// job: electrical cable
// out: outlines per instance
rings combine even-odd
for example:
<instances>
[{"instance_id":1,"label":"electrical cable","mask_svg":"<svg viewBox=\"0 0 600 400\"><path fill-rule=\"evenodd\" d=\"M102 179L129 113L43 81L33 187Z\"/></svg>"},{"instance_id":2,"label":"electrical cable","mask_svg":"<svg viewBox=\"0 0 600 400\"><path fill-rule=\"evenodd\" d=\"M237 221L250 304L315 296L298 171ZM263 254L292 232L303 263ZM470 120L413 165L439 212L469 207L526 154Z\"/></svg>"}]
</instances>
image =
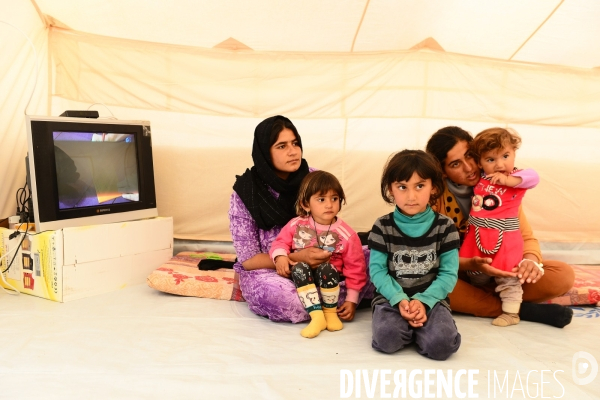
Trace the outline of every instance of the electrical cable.
<instances>
[{"instance_id":1,"label":"electrical cable","mask_svg":"<svg viewBox=\"0 0 600 400\"><path fill-rule=\"evenodd\" d=\"M20 230L23 224L24 223L21 223L15 232L12 233L9 237L9 239L14 239L12 238L16 237L21 234ZM18 252L13 256L13 257L5 270L2 271L2 274L8 272L17 256ZM19 244L16 248L21 248L23 242L27 235L27 232L29 228L29 224L27 221L26 231L25 231L21 240Z\"/></svg>"},{"instance_id":2,"label":"electrical cable","mask_svg":"<svg viewBox=\"0 0 600 400\"><path fill-rule=\"evenodd\" d=\"M0 257L0 261L4 258L8 256L9 254L18 249L18 247L15 247L9 251L5 254L1 256Z\"/></svg>"},{"instance_id":3,"label":"electrical cable","mask_svg":"<svg viewBox=\"0 0 600 400\"><path fill-rule=\"evenodd\" d=\"M99 103L95 103L89 106L87 110L89 110L95 105L101 105L105 107L109 112L111 114L112 118L108 117L105 117L105 119L111 119L118 120L118 118L116 118L112 112L104 103L98 102Z\"/></svg>"},{"instance_id":4,"label":"electrical cable","mask_svg":"<svg viewBox=\"0 0 600 400\"><path fill-rule=\"evenodd\" d=\"M27 110L29 106L38 83L39 68L38 55L37 51L33 43L29 37L20 29L14 25L6 21L0 20L0 22L12 27L21 33L27 40L31 46L33 50L35 57L35 81L34 86L24 110L24 113L27 117Z\"/></svg>"},{"instance_id":5,"label":"electrical cable","mask_svg":"<svg viewBox=\"0 0 600 400\"><path fill-rule=\"evenodd\" d=\"M18 189L16 193L17 207L17 212L20 217L21 224L19 226L9 237L11 240L19 235L21 231L20 230L24 223L26 225L26 230L21 241L17 247L20 248L29 230L29 221L30 211L28 206L28 202L30 198L31 194L27 182L25 182L24 186ZM18 253L16 253L13 257L7 267L2 273L3 274L7 272L11 267Z\"/></svg>"},{"instance_id":6,"label":"electrical cable","mask_svg":"<svg viewBox=\"0 0 600 400\"><path fill-rule=\"evenodd\" d=\"M3 273L0 273L0 277L3 283L11 289L9 290L8 290L3 286L0 285L5 292L12 295L19 295L20 293L18 290L7 282L4 275L4 271ZM19 249L19 246L17 246L12 249L5 254L0 257L0 261L4 258L8 256L10 253Z\"/></svg>"},{"instance_id":7,"label":"electrical cable","mask_svg":"<svg viewBox=\"0 0 600 400\"><path fill-rule=\"evenodd\" d=\"M13 248L5 254L0 257L0 264L1 266L1 261L11 253L16 252L5 270L0 273L0 278L5 285L9 287L12 292L0 285L5 292L12 295L17 295L21 293L6 281L4 274L8 272L12 265L18 254L18 250L22 248L23 242L27 236L34 236L43 233L51 231L52 230L47 230L39 232L33 233L28 233L29 223L25 223L27 224L25 232L21 232L20 229L23 224L20 225L17 230L10 235L9 238L12 239L16 237L22 233L24 235L18 245Z\"/></svg>"},{"instance_id":8,"label":"electrical cable","mask_svg":"<svg viewBox=\"0 0 600 400\"><path fill-rule=\"evenodd\" d=\"M27 188L27 196L24 200L24 202L22 208L24 210L25 216L27 222L34 222L33 217L33 211L34 210L30 209L30 203L32 206L31 197L31 190L28 183L26 182L24 187Z\"/></svg>"},{"instance_id":9,"label":"electrical cable","mask_svg":"<svg viewBox=\"0 0 600 400\"><path fill-rule=\"evenodd\" d=\"M20 223L26 222L30 222L31 210L29 210L29 201L31 197L31 192L29 186L27 182L25 182L24 186L18 189L16 193L17 210L17 214L20 218Z\"/></svg>"},{"instance_id":10,"label":"electrical cable","mask_svg":"<svg viewBox=\"0 0 600 400\"><path fill-rule=\"evenodd\" d=\"M47 231L38 232L33 234L27 233L29 230L29 219L31 211L27 205L31 196L31 193L28 186L27 181L23 188L19 188L17 191L17 212L20 213L22 220L19 226L9 237L11 240L16 237L21 233L21 227L26 223L26 229L24 233L23 237L17 248L21 247L24 240L27 235L34 236ZM3 274L7 272L11 267L16 257L16 253L11 260L7 267L2 273Z\"/></svg>"},{"instance_id":11,"label":"electrical cable","mask_svg":"<svg viewBox=\"0 0 600 400\"><path fill-rule=\"evenodd\" d=\"M4 284L4 285L8 286L9 290L8 289L1 285L0 286L7 294L14 295L18 295L21 293L17 289L7 282L4 276L4 274L0 274L1 279Z\"/></svg>"},{"instance_id":12,"label":"electrical cable","mask_svg":"<svg viewBox=\"0 0 600 400\"><path fill-rule=\"evenodd\" d=\"M20 187L17 191L17 215L19 215L20 219L19 223L20 222L24 222L21 220L23 219L24 207L23 209L24 203L25 189Z\"/></svg>"},{"instance_id":13,"label":"electrical cable","mask_svg":"<svg viewBox=\"0 0 600 400\"><path fill-rule=\"evenodd\" d=\"M18 254L18 249L20 249L25 238L26 238L27 234L26 232L23 232L23 236L21 240L18 245L1 257L0 256L0 260L5 257L9 255L13 250L15 253L7 267L0 275L1 278L4 284L10 288L13 292L7 290L2 285L2 289L7 293L13 295L17 295L21 293L6 281L4 274L8 272ZM21 224L17 230L8 237L12 239L20 234L20 229L23 224ZM27 223L27 230L29 227L29 223Z\"/></svg>"}]
</instances>

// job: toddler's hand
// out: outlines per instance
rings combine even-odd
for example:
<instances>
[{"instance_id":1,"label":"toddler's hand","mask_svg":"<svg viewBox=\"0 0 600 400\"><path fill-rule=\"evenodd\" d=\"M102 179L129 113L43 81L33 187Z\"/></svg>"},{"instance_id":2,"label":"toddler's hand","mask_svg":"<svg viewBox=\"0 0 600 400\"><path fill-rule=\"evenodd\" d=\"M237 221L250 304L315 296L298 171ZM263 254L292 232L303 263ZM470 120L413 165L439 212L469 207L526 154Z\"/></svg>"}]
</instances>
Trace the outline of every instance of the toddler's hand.
<instances>
[{"instance_id":1,"label":"toddler's hand","mask_svg":"<svg viewBox=\"0 0 600 400\"><path fill-rule=\"evenodd\" d=\"M491 174L487 175L488 178L490 178L490 184L494 185L495 184L505 185L506 187L508 176L501 172L496 172Z\"/></svg>"},{"instance_id":2,"label":"toddler's hand","mask_svg":"<svg viewBox=\"0 0 600 400\"><path fill-rule=\"evenodd\" d=\"M351 321L354 319L355 313L357 306L358 305L354 303L349 301L345 301L342 306L338 307L337 309L337 313L340 319L344 321Z\"/></svg>"},{"instance_id":3,"label":"toddler's hand","mask_svg":"<svg viewBox=\"0 0 600 400\"><path fill-rule=\"evenodd\" d=\"M511 175L506 175L501 172L497 172L487 176L491 178L490 182L492 185L497 183L505 186L514 187L520 184L524 180L520 177Z\"/></svg>"},{"instance_id":4,"label":"toddler's hand","mask_svg":"<svg viewBox=\"0 0 600 400\"><path fill-rule=\"evenodd\" d=\"M291 274L290 269L290 261L288 257L286 256L281 255L276 257L275 261L275 265L277 274L283 277L288 278L289 278Z\"/></svg>"}]
</instances>

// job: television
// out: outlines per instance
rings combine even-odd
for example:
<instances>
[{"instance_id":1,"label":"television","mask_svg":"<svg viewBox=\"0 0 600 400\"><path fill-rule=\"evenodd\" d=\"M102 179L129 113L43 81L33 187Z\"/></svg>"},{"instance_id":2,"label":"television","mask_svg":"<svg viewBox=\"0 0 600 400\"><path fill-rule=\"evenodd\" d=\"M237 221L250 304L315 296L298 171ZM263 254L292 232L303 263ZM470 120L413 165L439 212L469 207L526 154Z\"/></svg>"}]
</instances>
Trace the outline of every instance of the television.
<instances>
[{"instance_id":1,"label":"television","mask_svg":"<svg viewBox=\"0 0 600 400\"><path fill-rule=\"evenodd\" d=\"M103 120L80 118L27 116L28 153L27 158L28 182L33 203L34 219L36 231L55 230L64 228L126 221L154 217L158 215L156 204L150 123L145 121Z\"/></svg>"}]
</instances>

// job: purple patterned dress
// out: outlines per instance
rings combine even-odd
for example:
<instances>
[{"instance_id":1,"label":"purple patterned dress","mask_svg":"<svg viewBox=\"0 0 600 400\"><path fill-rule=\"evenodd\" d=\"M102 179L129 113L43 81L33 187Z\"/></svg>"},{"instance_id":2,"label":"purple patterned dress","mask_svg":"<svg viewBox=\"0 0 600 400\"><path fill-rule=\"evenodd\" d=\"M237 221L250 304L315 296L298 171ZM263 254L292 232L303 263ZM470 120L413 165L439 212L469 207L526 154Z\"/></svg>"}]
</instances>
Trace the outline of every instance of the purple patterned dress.
<instances>
[{"instance_id":1,"label":"purple patterned dress","mask_svg":"<svg viewBox=\"0 0 600 400\"><path fill-rule=\"evenodd\" d=\"M298 297L295 285L292 280L279 276L274 269L261 269L246 271L241 263L260 253L268 253L272 243L279 233L282 227L274 227L267 231L259 229L242 201L236 192L233 192L230 201L229 217L231 234L237 257L234 268L239 275L241 291L251 311L259 316L265 316L274 321L290 321L294 323L305 321L311 319L303 307ZM372 299L374 287L369 280L359 295L359 302L363 297ZM346 297L345 281L341 281L340 286L339 305L343 304ZM369 261L369 253L365 245L364 249L367 268ZM277 197L277 193L271 190L272 194Z\"/></svg>"}]
</instances>

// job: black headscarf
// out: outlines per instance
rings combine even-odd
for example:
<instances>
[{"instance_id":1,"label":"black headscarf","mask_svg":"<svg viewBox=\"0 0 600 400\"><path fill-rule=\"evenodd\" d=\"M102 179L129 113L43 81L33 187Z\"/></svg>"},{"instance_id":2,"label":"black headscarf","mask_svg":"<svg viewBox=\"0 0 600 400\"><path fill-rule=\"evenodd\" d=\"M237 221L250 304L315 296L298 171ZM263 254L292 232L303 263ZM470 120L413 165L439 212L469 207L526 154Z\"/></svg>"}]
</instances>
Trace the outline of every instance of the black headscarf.
<instances>
[{"instance_id":1,"label":"black headscarf","mask_svg":"<svg viewBox=\"0 0 600 400\"><path fill-rule=\"evenodd\" d=\"M290 119L278 115L264 120L255 128L252 155L254 166L246 170L243 175L237 176L233 189L239 196L260 229L268 230L276 226L282 226L296 216L295 205L300 184L303 178L309 173L308 163L303 159L298 170L290 174L286 180L278 177L272 162L270 153L271 139L274 129L278 129L280 134L282 128L287 128L293 131L298 141L300 148L302 149L301 139ZM269 192L268 186L280 194L277 199Z\"/></svg>"}]
</instances>

